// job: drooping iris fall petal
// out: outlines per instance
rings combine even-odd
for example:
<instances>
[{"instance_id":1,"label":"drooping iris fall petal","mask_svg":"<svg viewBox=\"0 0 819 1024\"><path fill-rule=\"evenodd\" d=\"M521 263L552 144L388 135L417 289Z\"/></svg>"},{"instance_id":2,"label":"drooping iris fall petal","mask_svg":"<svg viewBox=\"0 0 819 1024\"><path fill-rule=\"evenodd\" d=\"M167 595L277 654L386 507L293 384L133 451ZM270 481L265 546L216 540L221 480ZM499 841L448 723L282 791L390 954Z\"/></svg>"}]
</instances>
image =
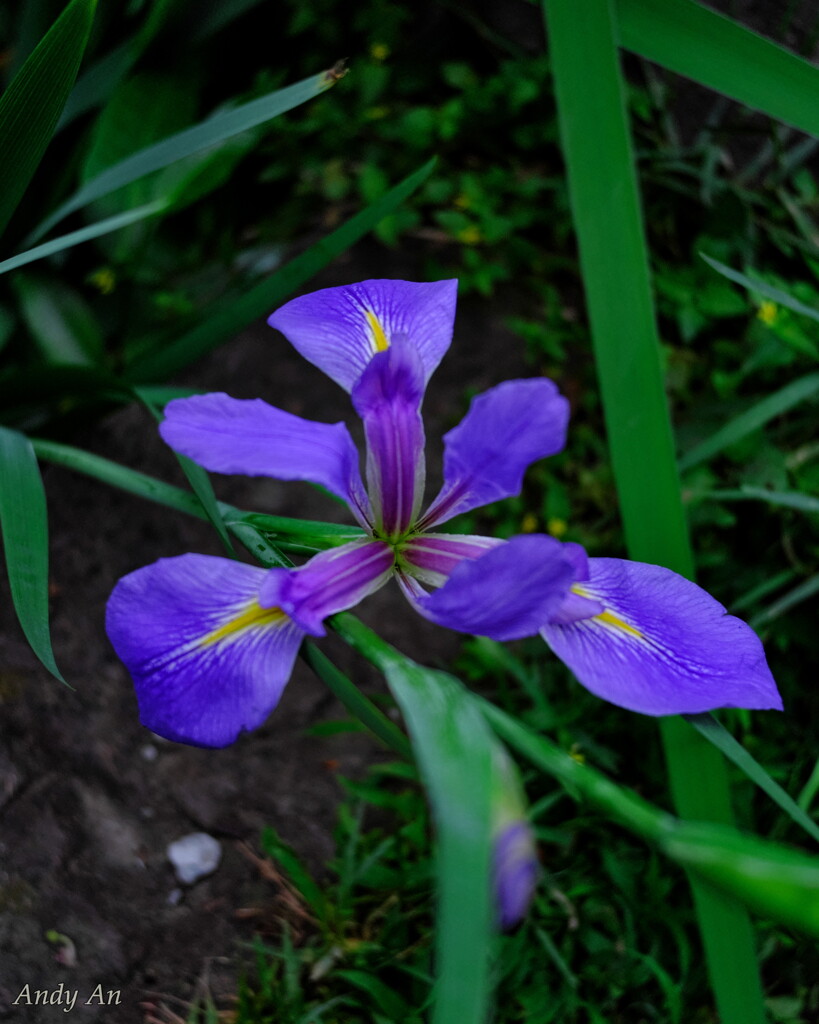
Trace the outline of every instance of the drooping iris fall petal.
<instances>
[{"instance_id":1,"label":"drooping iris fall petal","mask_svg":"<svg viewBox=\"0 0 819 1024\"><path fill-rule=\"evenodd\" d=\"M142 723L154 732L174 741L208 747L223 747L235 741L241 731L259 727L279 701L304 634L280 610L260 607L257 594L267 571L224 558L194 554L159 560L120 579L107 604L106 629L114 648L133 676Z\"/></svg>"},{"instance_id":2,"label":"drooping iris fall petal","mask_svg":"<svg viewBox=\"0 0 819 1024\"><path fill-rule=\"evenodd\" d=\"M748 625L727 613L723 606L700 587L664 567L617 559L589 558L589 579L573 588L575 594L598 601L603 611L591 617L544 625L540 632L550 647L587 689L613 704L649 715L697 713L723 707L782 709L782 703L758 637Z\"/></svg>"}]
</instances>

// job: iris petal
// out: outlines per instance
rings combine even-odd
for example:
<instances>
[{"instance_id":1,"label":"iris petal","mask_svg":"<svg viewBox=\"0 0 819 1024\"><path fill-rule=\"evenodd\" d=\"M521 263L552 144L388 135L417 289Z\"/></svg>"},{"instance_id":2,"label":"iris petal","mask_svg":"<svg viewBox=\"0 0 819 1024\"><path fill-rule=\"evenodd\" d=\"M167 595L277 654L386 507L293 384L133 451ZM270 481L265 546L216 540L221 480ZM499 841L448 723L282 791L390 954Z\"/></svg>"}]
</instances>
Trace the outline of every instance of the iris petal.
<instances>
[{"instance_id":1,"label":"iris petal","mask_svg":"<svg viewBox=\"0 0 819 1024\"><path fill-rule=\"evenodd\" d=\"M267 323L283 333L294 347L309 361L350 392L373 356L388 347L398 333L405 335L421 357L425 384L451 344L457 292L457 280L422 283L377 279L339 287L324 289L293 299L271 315Z\"/></svg>"},{"instance_id":2,"label":"iris petal","mask_svg":"<svg viewBox=\"0 0 819 1024\"><path fill-rule=\"evenodd\" d=\"M421 504L425 480L424 429L420 411L424 390L423 366L418 353L403 335L398 335L388 349L374 356L353 389L352 401L364 424L367 443L367 479L376 528L386 536L396 537L406 532L416 518Z\"/></svg>"},{"instance_id":3,"label":"iris petal","mask_svg":"<svg viewBox=\"0 0 819 1024\"><path fill-rule=\"evenodd\" d=\"M543 623L559 610L575 578L574 559L563 552L563 544L549 536L532 534L513 538L476 558L462 561L455 567L447 582L438 590L426 596L405 587L406 594L422 615L439 624L462 632L487 636L497 640L511 640L536 634Z\"/></svg>"},{"instance_id":4,"label":"iris petal","mask_svg":"<svg viewBox=\"0 0 819 1024\"><path fill-rule=\"evenodd\" d=\"M346 502L360 523L366 525L369 509L358 466L358 453L344 423L326 424L307 420L274 407L260 399L237 400L221 392L172 400L165 408L166 418L160 426L160 434L171 447L211 471L252 476L266 476L282 480L304 480L321 485Z\"/></svg>"},{"instance_id":5,"label":"iris petal","mask_svg":"<svg viewBox=\"0 0 819 1024\"><path fill-rule=\"evenodd\" d=\"M120 579L108 601L105 626L115 650L133 676L142 724L170 740L208 747L223 747L235 741L241 731L257 728L277 704L291 671L303 634L279 609L262 608L256 599L266 570L218 557L190 554L155 562Z\"/></svg>"},{"instance_id":6,"label":"iris petal","mask_svg":"<svg viewBox=\"0 0 819 1024\"><path fill-rule=\"evenodd\" d=\"M520 493L524 472L532 462L561 450L565 444L569 410L568 402L550 380L540 379L507 381L474 398L465 418L444 436L444 486L418 526L430 528L468 510Z\"/></svg>"},{"instance_id":7,"label":"iris petal","mask_svg":"<svg viewBox=\"0 0 819 1024\"><path fill-rule=\"evenodd\" d=\"M573 588L575 594L599 602L604 610L592 617L561 624L553 621L541 629L541 635L587 689L604 699L625 708L651 715L697 713L723 707L782 709L782 703L758 637L744 622L728 614L720 603L695 584L665 568L647 564L607 558L589 559L589 579Z\"/></svg>"},{"instance_id":8,"label":"iris petal","mask_svg":"<svg viewBox=\"0 0 819 1024\"><path fill-rule=\"evenodd\" d=\"M501 539L472 535L433 533L425 533L411 539L401 547L402 565L404 571L414 578L434 587L440 587L445 583L457 565L465 559L478 558L492 548L504 543Z\"/></svg>"},{"instance_id":9,"label":"iris petal","mask_svg":"<svg viewBox=\"0 0 819 1024\"><path fill-rule=\"evenodd\" d=\"M261 587L259 597L260 605L281 607L305 632L318 636L325 635L323 620L330 615L353 606L385 584L391 575L394 563L394 553L388 545L379 541L356 541L318 554L302 567L295 569L270 569Z\"/></svg>"}]
</instances>

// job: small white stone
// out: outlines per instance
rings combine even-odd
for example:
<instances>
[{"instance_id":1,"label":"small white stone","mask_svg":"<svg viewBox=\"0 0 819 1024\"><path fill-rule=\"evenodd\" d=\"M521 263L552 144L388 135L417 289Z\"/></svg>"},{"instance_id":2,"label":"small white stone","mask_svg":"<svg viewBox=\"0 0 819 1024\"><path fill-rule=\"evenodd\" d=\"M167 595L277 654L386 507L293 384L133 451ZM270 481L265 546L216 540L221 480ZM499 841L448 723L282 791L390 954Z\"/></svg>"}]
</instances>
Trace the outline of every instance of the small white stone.
<instances>
[{"instance_id":1,"label":"small white stone","mask_svg":"<svg viewBox=\"0 0 819 1024\"><path fill-rule=\"evenodd\" d=\"M216 870L221 860L221 848L219 842L210 835L201 832L187 835L172 843L167 848L167 855L174 868L178 881L183 884L192 884Z\"/></svg>"},{"instance_id":2,"label":"small white stone","mask_svg":"<svg viewBox=\"0 0 819 1024\"><path fill-rule=\"evenodd\" d=\"M143 759L150 762L154 761L158 756L158 748L152 744L146 744L141 748L140 753Z\"/></svg>"},{"instance_id":3,"label":"small white stone","mask_svg":"<svg viewBox=\"0 0 819 1024\"><path fill-rule=\"evenodd\" d=\"M166 902L169 905L176 906L181 902L183 895L183 891L179 888L175 888L168 894Z\"/></svg>"}]
</instances>

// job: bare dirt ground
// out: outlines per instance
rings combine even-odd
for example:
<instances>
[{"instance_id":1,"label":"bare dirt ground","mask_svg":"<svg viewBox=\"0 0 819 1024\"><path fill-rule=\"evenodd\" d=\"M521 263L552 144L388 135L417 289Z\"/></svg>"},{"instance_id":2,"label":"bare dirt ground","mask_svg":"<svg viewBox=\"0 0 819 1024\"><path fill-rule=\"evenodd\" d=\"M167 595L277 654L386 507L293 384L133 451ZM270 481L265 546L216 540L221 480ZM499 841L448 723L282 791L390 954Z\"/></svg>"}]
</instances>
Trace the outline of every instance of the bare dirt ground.
<instances>
[{"instance_id":1,"label":"bare dirt ground","mask_svg":"<svg viewBox=\"0 0 819 1024\"><path fill-rule=\"evenodd\" d=\"M233 992L242 945L275 901L275 885L264 880L242 846L258 852L259 832L270 823L317 869L332 851L330 835L340 791L337 776L359 776L380 753L377 744L360 734L318 738L305 734L314 723L344 716L343 709L305 666L299 664L279 706L264 727L221 752L195 749L159 740L140 725L130 680L107 642L103 626L105 601L118 577L157 558L192 551L219 554L219 546L208 526L53 466L44 471L50 511L53 642L57 660L74 689L63 687L38 666L14 618L4 579L0 606L0 1020L27 1022L101 1021L107 1024L142 1024L156 992L180 1013L205 972L216 995ZM182 376L179 382L244 398L258 396L310 419L354 421L347 395L297 355L277 333L259 323ZM472 299L461 302L452 351L433 378L424 407L431 460L431 495L440 469L440 435L464 413L466 390L481 390L509 377L534 375L523 363L521 341L505 328L499 304ZM67 441L169 481L183 484L177 465L145 413L131 406ZM390 586L364 603L361 615L407 653L428 664L441 664L458 649L459 637L430 625L409 611L397 590ZM341 508L305 485L239 478L215 478L217 495L241 507L280 514L339 520ZM215 874L181 891L165 854L168 843L199 830L220 840L223 860ZM418 269L370 244L336 262L306 290L384 275L418 279ZM372 672L333 638L322 644L343 669L370 688L381 684ZM19 998L25 988L48 993L49 1005L29 1006ZM66 1019L70 994L77 998Z\"/></svg>"}]
</instances>

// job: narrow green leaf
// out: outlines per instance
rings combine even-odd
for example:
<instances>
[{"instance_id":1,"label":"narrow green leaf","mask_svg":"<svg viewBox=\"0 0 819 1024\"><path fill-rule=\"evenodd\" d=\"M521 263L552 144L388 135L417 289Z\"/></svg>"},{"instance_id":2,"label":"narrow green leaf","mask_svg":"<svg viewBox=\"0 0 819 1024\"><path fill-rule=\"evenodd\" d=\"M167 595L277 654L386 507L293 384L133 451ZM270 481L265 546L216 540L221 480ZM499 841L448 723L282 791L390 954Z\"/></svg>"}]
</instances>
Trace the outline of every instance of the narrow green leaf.
<instances>
[{"instance_id":1,"label":"narrow green leaf","mask_svg":"<svg viewBox=\"0 0 819 1024\"><path fill-rule=\"evenodd\" d=\"M679 470L684 471L702 463L748 435L759 429L772 419L783 414L800 403L815 396L819 391L819 373L811 373L792 382L755 404L743 413L731 420L708 438L684 454L679 461Z\"/></svg>"},{"instance_id":2,"label":"narrow green leaf","mask_svg":"<svg viewBox=\"0 0 819 1024\"><path fill-rule=\"evenodd\" d=\"M613 4L610 0L543 0L564 156L610 450L629 556L637 560L664 565L691 579L693 563L682 504L653 307L651 283L622 76L619 66ZM765 1017L753 934L747 913L738 902L691 879L711 983L724 1024L762 1024ZM679 719L665 718L660 725L675 805L684 818L732 821L727 774L719 753L690 729ZM652 0L646 7L674 10L695 6L681 0L659 5Z\"/></svg>"},{"instance_id":3,"label":"narrow green leaf","mask_svg":"<svg viewBox=\"0 0 819 1024\"><path fill-rule=\"evenodd\" d=\"M819 137L819 111L815 99L819 83L819 70L808 62L760 35L691 0L616 0L619 40L622 46L646 58L809 134Z\"/></svg>"},{"instance_id":4,"label":"narrow green leaf","mask_svg":"<svg viewBox=\"0 0 819 1024\"><path fill-rule=\"evenodd\" d=\"M819 321L819 310L805 304L796 299L787 293L765 282L748 276L701 252L700 256L706 263L723 276L750 291L764 296L778 305L788 308L797 313Z\"/></svg>"},{"instance_id":5,"label":"narrow green leaf","mask_svg":"<svg viewBox=\"0 0 819 1024\"><path fill-rule=\"evenodd\" d=\"M779 784L775 782L765 770L752 756L725 728L712 714L701 714L684 716L691 725L738 767L789 816L815 839L819 842L819 826L808 816Z\"/></svg>"},{"instance_id":6,"label":"narrow green leaf","mask_svg":"<svg viewBox=\"0 0 819 1024\"><path fill-rule=\"evenodd\" d=\"M27 239L28 244L37 241L62 219L92 202L150 173L267 121L313 98L333 84L334 78L324 72L270 93L235 108L220 112L190 128L177 133L143 149L103 171L85 184L69 199L58 207Z\"/></svg>"},{"instance_id":7,"label":"narrow green leaf","mask_svg":"<svg viewBox=\"0 0 819 1024\"><path fill-rule=\"evenodd\" d=\"M59 117L75 79L89 35L97 0L72 0L36 48L0 98L0 150L5 156L0 162L0 235L7 224L37 167L52 136Z\"/></svg>"},{"instance_id":8,"label":"narrow green leaf","mask_svg":"<svg viewBox=\"0 0 819 1024\"><path fill-rule=\"evenodd\" d=\"M400 205L430 174L435 164L434 158L402 181L373 204L363 210L305 252L292 260L274 274L237 298L212 306L207 317L198 327L172 343L166 344L158 351L142 356L127 369L128 376L135 381L148 382L166 378L218 346L222 341L259 317L269 312L295 290L357 241Z\"/></svg>"},{"instance_id":9,"label":"narrow green leaf","mask_svg":"<svg viewBox=\"0 0 819 1024\"><path fill-rule=\"evenodd\" d=\"M819 514L819 498L799 492L779 492L763 487L755 487L748 485L738 489L731 489L706 491L697 496L718 501L742 501L746 500L765 501L775 506L791 508L808 513Z\"/></svg>"},{"instance_id":10,"label":"narrow green leaf","mask_svg":"<svg viewBox=\"0 0 819 1024\"><path fill-rule=\"evenodd\" d=\"M0 427L0 523L13 604L22 629L33 651L52 675L65 682L56 664L51 645L48 610L48 541L46 500L36 456L29 440L18 432Z\"/></svg>"},{"instance_id":11,"label":"narrow green leaf","mask_svg":"<svg viewBox=\"0 0 819 1024\"><path fill-rule=\"evenodd\" d=\"M38 260L76 246L90 240L110 233L162 212L167 207L164 200L157 200L96 222L32 248L0 262L0 274L6 273Z\"/></svg>"},{"instance_id":12,"label":"narrow green leaf","mask_svg":"<svg viewBox=\"0 0 819 1024\"><path fill-rule=\"evenodd\" d=\"M381 668L405 719L436 820L438 844L439 907L436 932L437 974L432 1024L486 1024L489 995L488 969L492 935L492 913L490 879L491 853L491 799L499 757L495 750L496 742L470 693L454 677L419 666L401 654L349 614L333 616L332 624L342 637Z\"/></svg>"},{"instance_id":13,"label":"narrow green leaf","mask_svg":"<svg viewBox=\"0 0 819 1024\"><path fill-rule=\"evenodd\" d=\"M294 850L282 840L274 828L265 826L262 833L261 842L264 853L279 863L296 889L320 920L326 915L326 900L323 892Z\"/></svg>"},{"instance_id":14,"label":"narrow green leaf","mask_svg":"<svg viewBox=\"0 0 819 1024\"><path fill-rule=\"evenodd\" d=\"M436 930L437 970L433 1024L484 1024L489 997L488 968L492 934L492 909L490 900L491 838L490 800L493 785L492 738L482 717L457 679L429 670L403 659L389 666L385 674L391 690L403 712L431 802L437 826L439 905Z\"/></svg>"}]
</instances>

